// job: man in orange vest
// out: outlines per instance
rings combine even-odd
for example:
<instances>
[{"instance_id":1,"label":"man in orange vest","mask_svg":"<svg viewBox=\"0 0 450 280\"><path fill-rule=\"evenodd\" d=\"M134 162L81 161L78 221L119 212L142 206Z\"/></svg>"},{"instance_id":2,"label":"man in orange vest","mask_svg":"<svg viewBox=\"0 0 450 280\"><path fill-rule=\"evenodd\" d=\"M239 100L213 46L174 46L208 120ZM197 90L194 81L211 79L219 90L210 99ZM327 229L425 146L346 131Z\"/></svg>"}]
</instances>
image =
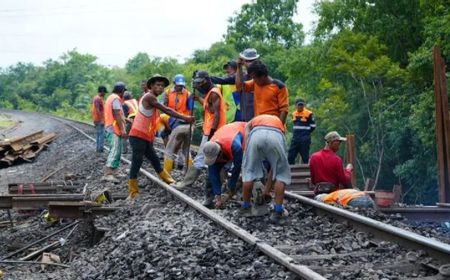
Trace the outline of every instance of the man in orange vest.
<instances>
[{"instance_id":1,"label":"man in orange vest","mask_svg":"<svg viewBox=\"0 0 450 280\"><path fill-rule=\"evenodd\" d=\"M316 196L314 199L328 204L337 204L344 207L349 206L361 208L373 208L375 204L371 197L364 192L358 190L350 188L351 189L342 189L332 192L328 194L323 193Z\"/></svg>"},{"instance_id":2,"label":"man in orange vest","mask_svg":"<svg viewBox=\"0 0 450 280\"><path fill-rule=\"evenodd\" d=\"M228 164L232 164L233 168L231 172L231 177L228 182L228 198L231 198L236 192L236 185L240 174L244 147L244 135L246 122L235 122L225 125L216 131L213 137L204 145L205 164L208 165L208 176L205 191L205 196L206 200L204 205L208 207L215 206L216 209L224 207L221 192L222 184L220 174L223 168ZM215 195L215 205L212 199Z\"/></svg>"},{"instance_id":3,"label":"man in orange vest","mask_svg":"<svg viewBox=\"0 0 450 280\"><path fill-rule=\"evenodd\" d=\"M113 176L120 164L121 155L123 143L123 139L128 137L125 127L125 117L123 112L122 103L123 94L126 90L126 85L122 82L117 82L114 86L112 93L107 99L105 105L105 128L110 149L107 159L104 180L115 182L119 181Z\"/></svg>"},{"instance_id":4,"label":"man in orange vest","mask_svg":"<svg viewBox=\"0 0 450 280\"><path fill-rule=\"evenodd\" d=\"M98 94L93 98L92 107L92 114L93 122L95 126L96 134L96 152L101 153L104 151L104 141L105 127L104 104L104 97L107 92L106 86L98 86Z\"/></svg>"},{"instance_id":5,"label":"man in orange vest","mask_svg":"<svg viewBox=\"0 0 450 280\"><path fill-rule=\"evenodd\" d=\"M175 182L171 176L163 169L153 146L153 142L155 135L160 110L169 115L178 118L190 123L195 121L194 117L181 114L174 110L165 106L157 101L157 96L163 93L165 87L169 86L169 81L166 77L156 74L149 79L147 83L150 91L143 96L140 101L138 111L129 134L130 136L130 142L132 149L132 159L128 184L129 190L129 198L134 199L139 195L137 176L143 161L144 156L148 158L153 167L163 181L170 184Z\"/></svg>"},{"instance_id":6,"label":"man in orange vest","mask_svg":"<svg viewBox=\"0 0 450 280\"><path fill-rule=\"evenodd\" d=\"M132 123L137 113L138 108L138 104L137 100L133 98L132 92L128 91L126 91L123 96L124 101L123 105L123 109L125 117L126 123L126 130L127 134L128 134L131 128ZM123 142L123 151L121 151L125 154L128 153L128 142L126 138Z\"/></svg>"},{"instance_id":7,"label":"man in orange vest","mask_svg":"<svg viewBox=\"0 0 450 280\"><path fill-rule=\"evenodd\" d=\"M275 181L275 199L274 212L271 216L271 220L277 221L289 215L283 206L284 192L285 186L291 184L291 178L290 167L286 155L285 127L279 117L271 115L264 114L254 117L247 125L245 135L246 142L242 169L243 191L243 204L241 210L242 216L248 216L252 215L252 209L250 200L254 182L264 178L264 173L263 161L267 161L271 167L271 179ZM266 188L264 195L268 195Z\"/></svg>"},{"instance_id":8,"label":"man in orange vest","mask_svg":"<svg viewBox=\"0 0 450 280\"><path fill-rule=\"evenodd\" d=\"M311 143L311 133L316 129L315 119L313 113L309 110L305 108L305 100L300 98L296 100L296 111L292 112L293 122L293 135L288 153L288 160L290 165L295 164L295 159L298 153L300 153L303 163L306 164L309 162L309 150Z\"/></svg>"},{"instance_id":9,"label":"man in orange vest","mask_svg":"<svg viewBox=\"0 0 450 280\"><path fill-rule=\"evenodd\" d=\"M195 95L195 100L202 104L204 109L203 134L198 153L194 159L193 166L189 168L182 182L179 182L176 186L177 188L181 188L192 185L196 181L205 165L203 149L205 143L212 138L215 132L221 127L226 124L226 112L225 103L219 88L214 85L211 80L207 71L196 71L194 77L194 87L206 97L203 98L198 95Z\"/></svg>"}]
</instances>

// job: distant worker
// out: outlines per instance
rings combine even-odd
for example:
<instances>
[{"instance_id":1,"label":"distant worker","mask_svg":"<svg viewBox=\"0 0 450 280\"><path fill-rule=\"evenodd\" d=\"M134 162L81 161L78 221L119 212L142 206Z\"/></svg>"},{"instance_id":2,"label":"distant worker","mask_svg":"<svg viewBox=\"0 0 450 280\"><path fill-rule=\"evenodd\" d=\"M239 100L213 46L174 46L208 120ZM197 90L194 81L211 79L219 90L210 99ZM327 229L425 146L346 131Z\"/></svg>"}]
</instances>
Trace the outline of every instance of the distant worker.
<instances>
[{"instance_id":1,"label":"distant worker","mask_svg":"<svg viewBox=\"0 0 450 280\"><path fill-rule=\"evenodd\" d=\"M234 121L248 121L255 116L254 109L254 95L253 91L246 92L242 92L239 90L233 91L233 98L237 109ZM234 63L238 63L233 60L224 65L224 70L227 72L228 76L223 78L217 77L211 77L212 82L216 84L223 85L233 85L236 87L237 82L236 81L237 70L238 64L234 69ZM239 54L239 58L243 61L243 65L247 70L251 63L258 60L260 56L254 48L248 48L243 51ZM248 81L252 79L248 73L241 70L240 72L241 80L244 81ZM225 93L224 96L227 100L227 96ZM245 104L245 107L242 105ZM243 115L245 112L245 116Z\"/></svg>"},{"instance_id":2,"label":"distant worker","mask_svg":"<svg viewBox=\"0 0 450 280\"><path fill-rule=\"evenodd\" d=\"M259 61L255 61L250 64L248 68L248 73L253 80L243 82L240 78L240 74L242 70L242 66L245 62L241 57L238 61L238 68L236 78L236 86L238 90L243 90L246 92L254 92L254 115L257 116L264 114L273 115L278 117L285 125L288 112L288 91L284 83L276 79L270 78L266 65Z\"/></svg>"},{"instance_id":3,"label":"distant worker","mask_svg":"<svg viewBox=\"0 0 450 280\"><path fill-rule=\"evenodd\" d=\"M159 116L159 109L167 114L183 120L190 123L194 121L194 117L183 115L170 108L169 108L158 102L157 98L169 84L169 81L166 77L156 74L149 79L147 84L150 91L143 96L140 101L138 111L130 131L130 142L132 149L132 159L128 184L129 190L129 198L134 199L139 195L137 176L143 161L144 156L148 158L151 164L162 180L169 184L174 182L173 178L163 169L153 146L153 142L155 135L156 126Z\"/></svg>"},{"instance_id":4,"label":"distant worker","mask_svg":"<svg viewBox=\"0 0 450 280\"><path fill-rule=\"evenodd\" d=\"M351 179L353 167L350 163L344 170L342 159L336 154L339 149L341 142L346 141L346 138L340 136L335 130L327 134L324 139L326 143L324 149L312 154L309 165L311 177L311 181L314 186L314 194L326 193L330 193L339 189L351 187Z\"/></svg>"},{"instance_id":5,"label":"distant worker","mask_svg":"<svg viewBox=\"0 0 450 280\"><path fill-rule=\"evenodd\" d=\"M137 100L133 98L132 92L128 91L126 91L123 96L124 101L123 108L125 118L126 122L126 131L128 135L129 133L132 123L137 113L138 108L138 104ZM128 141L126 138L123 142L123 151L121 151L125 154L128 153Z\"/></svg>"},{"instance_id":6,"label":"distant worker","mask_svg":"<svg viewBox=\"0 0 450 280\"><path fill-rule=\"evenodd\" d=\"M236 90L235 81L235 76L237 68L237 63L235 60L231 60L223 65L223 69L227 75L225 78L211 77L212 82L219 85L221 89L225 102L226 106L227 118L227 123L241 120L241 113L239 104L240 100L240 95L241 93Z\"/></svg>"},{"instance_id":7,"label":"distant worker","mask_svg":"<svg viewBox=\"0 0 450 280\"><path fill-rule=\"evenodd\" d=\"M306 164L309 162L309 153L311 142L311 133L316 129L315 119L313 113L309 110L305 108L305 103L304 99L296 99L296 111L292 112L293 130L293 135L290 147L288 153L288 160L291 165L295 164L295 160L299 152L301 157L303 163Z\"/></svg>"},{"instance_id":8,"label":"distant worker","mask_svg":"<svg viewBox=\"0 0 450 280\"><path fill-rule=\"evenodd\" d=\"M245 131L246 143L242 169L243 191L243 205L240 213L244 216L251 216L251 204L250 200L254 182L264 178L264 173L263 161L269 162L272 171L271 173L272 179L275 183L275 199L274 212L271 216L271 220L276 221L287 216L288 212L284 209L283 204L285 186L291 184L291 174L289 164L286 155L285 127L281 120L276 116L263 114L255 117L248 123ZM269 195L266 188L264 195Z\"/></svg>"},{"instance_id":9,"label":"distant worker","mask_svg":"<svg viewBox=\"0 0 450 280\"><path fill-rule=\"evenodd\" d=\"M344 207L349 206L361 208L373 208L375 204L371 197L367 194L365 192L354 189L343 189L332 192L328 194L320 194L315 197L315 201L316 200L329 204L337 204Z\"/></svg>"},{"instance_id":10,"label":"distant worker","mask_svg":"<svg viewBox=\"0 0 450 280\"><path fill-rule=\"evenodd\" d=\"M210 207L221 208L223 207L222 192L221 172L227 163L232 165L231 177L228 182L228 198L233 197L236 193L236 187L241 170L244 146L244 137L246 122L235 122L223 126L219 128L212 138L204 145L205 163L208 167L208 174L207 183L205 189L205 206ZM215 197L215 203L213 200Z\"/></svg>"},{"instance_id":11,"label":"distant worker","mask_svg":"<svg viewBox=\"0 0 450 280\"><path fill-rule=\"evenodd\" d=\"M142 80L140 86L141 84L142 96L146 93L148 93L149 89L147 86L147 80Z\"/></svg>"},{"instance_id":12,"label":"distant worker","mask_svg":"<svg viewBox=\"0 0 450 280\"><path fill-rule=\"evenodd\" d=\"M93 122L95 126L96 136L96 152L101 153L104 151L104 144L105 126L104 103L104 97L107 92L106 86L98 86L98 94L93 98L92 107L92 114Z\"/></svg>"},{"instance_id":13,"label":"distant worker","mask_svg":"<svg viewBox=\"0 0 450 280\"><path fill-rule=\"evenodd\" d=\"M226 119L225 104L220 89L212 83L207 71L196 71L194 77L194 87L206 97L203 98L198 95L195 95L196 101L203 105L204 111L203 134L198 153L194 159L193 166L189 168L183 180L176 185L177 188L183 188L191 185L196 181L205 165L204 158L203 148L207 141L211 139L217 130L226 124Z\"/></svg>"},{"instance_id":14,"label":"distant worker","mask_svg":"<svg viewBox=\"0 0 450 280\"><path fill-rule=\"evenodd\" d=\"M110 148L107 159L104 180L115 182L119 181L114 176L120 164L121 155L123 144L123 139L128 137L125 126L125 117L123 112L122 101L123 95L126 90L126 85L122 82L117 82L114 86L112 93L108 97L105 104L105 128Z\"/></svg>"}]
</instances>

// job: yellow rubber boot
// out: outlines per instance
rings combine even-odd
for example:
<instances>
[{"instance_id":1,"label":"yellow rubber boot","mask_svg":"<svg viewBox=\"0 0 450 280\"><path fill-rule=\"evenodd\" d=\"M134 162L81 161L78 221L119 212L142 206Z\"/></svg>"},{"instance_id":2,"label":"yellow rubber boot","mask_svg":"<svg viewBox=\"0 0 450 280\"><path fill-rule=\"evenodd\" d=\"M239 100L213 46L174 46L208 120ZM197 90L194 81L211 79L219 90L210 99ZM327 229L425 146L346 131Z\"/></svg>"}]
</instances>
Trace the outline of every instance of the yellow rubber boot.
<instances>
[{"instance_id":1,"label":"yellow rubber boot","mask_svg":"<svg viewBox=\"0 0 450 280\"><path fill-rule=\"evenodd\" d=\"M128 186L129 194L128 199L133 200L139 195L138 182L138 180L136 179L129 179L128 182Z\"/></svg>"},{"instance_id":2,"label":"yellow rubber boot","mask_svg":"<svg viewBox=\"0 0 450 280\"><path fill-rule=\"evenodd\" d=\"M167 171L163 169L164 170L160 172L159 175L162 180L168 184L172 184L176 182L175 181Z\"/></svg>"},{"instance_id":3,"label":"yellow rubber boot","mask_svg":"<svg viewBox=\"0 0 450 280\"><path fill-rule=\"evenodd\" d=\"M188 163L188 168L192 167L193 163L193 162L192 158L189 158Z\"/></svg>"},{"instance_id":4,"label":"yellow rubber boot","mask_svg":"<svg viewBox=\"0 0 450 280\"><path fill-rule=\"evenodd\" d=\"M174 161L171 159L164 159L164 169L168 174L172 174L171 173L173 169Z\"/></svg>"}]
</instances>

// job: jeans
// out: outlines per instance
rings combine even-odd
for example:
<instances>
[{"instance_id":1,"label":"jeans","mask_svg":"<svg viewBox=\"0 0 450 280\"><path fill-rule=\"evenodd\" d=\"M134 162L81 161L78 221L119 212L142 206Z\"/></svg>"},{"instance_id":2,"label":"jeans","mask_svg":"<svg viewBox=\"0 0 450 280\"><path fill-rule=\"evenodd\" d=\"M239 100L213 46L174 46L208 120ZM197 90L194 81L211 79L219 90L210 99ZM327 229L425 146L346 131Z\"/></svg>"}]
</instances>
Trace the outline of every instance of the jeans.
<instances>
[{"instance_id":1,"label":"jeans","mask_svg":"<svg viewBox=\"0 0 450 280\"><path fill-rule=\"evenodd\" d=\"M96 137L96 151L99 152L103 152L104 150L104 144L105 132L105 128L104 124L100 123L96 123L95 125Z\"/></svg>"},{"instance_id":2,"label":"jeans","mask_svg":"<svg viewBox=\"0 0 450 280\"><path fill-rule=\"evenodd\" d=\"M149 159L151 164L155 170L159 175L163 170L158 155L157 155L153 146L153 143L143 139L136 137L129 137L130 144L132 148L132 158L129 179L136 179L143 162L144 156Z\"/></svg>"}]
</instances>

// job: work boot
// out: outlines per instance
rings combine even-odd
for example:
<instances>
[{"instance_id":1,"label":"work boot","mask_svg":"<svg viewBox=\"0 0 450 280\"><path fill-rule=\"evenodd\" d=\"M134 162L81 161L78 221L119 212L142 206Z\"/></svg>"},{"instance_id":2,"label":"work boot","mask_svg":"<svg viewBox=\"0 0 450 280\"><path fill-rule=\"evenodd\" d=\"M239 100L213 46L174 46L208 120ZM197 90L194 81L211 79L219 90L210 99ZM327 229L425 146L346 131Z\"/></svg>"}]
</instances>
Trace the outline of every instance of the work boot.
<instances>
[{"instance_id":1,"label":"work boot","mask_svg":"<svg viewBox=\"0 0 450 280\"><path fill-rule=\"evenodd\" d=\"M238 211L238 215L242 217L252 217L253 215L252 209L253 209L252 207L246 208L245 208L242 206L241 206Z\"/></svg>"},{"instance_id":2,"label":"work boot","mask_svg":"<svg viewBox=\"0 0 450 280\"><path fill-rule=\"evenodd\" d=\"M287 210L284 207L282 212L277 212L273 211L270 217L270 219L271 221L276 223L281 222L287 218L289 214Z\"/></svg>"},{"instance_id":3,"label":"work boot","mask_svg":"<svg viewBox=\"0 0 450 280\"><path fill-rule=\"evenodd\" d=\"M138 180L136 179L129 179L128 181L128 185L129 195L127 199L128 200L134 200L139 194L138 184Z\"/></svg>"},{"instance_id":4,"label":"work boot","mask_svg":"<svg viewBox=\"0 0 450 280\"><path fill-rule=\"evenodd\" d=\"M169 174L171 174L172 170L173 170L174 162L172 159L164 159L164 170Z\"/></svg>"},{"instance_id":5,"label":"work boot","mask_svg":"<svg viewBox=\"0 0 450 280\"><path fill-rule=\"evenodd\" d=\"M205 198L202 204L206 207L209 208L214 208L215 205L214 200L214 195L212 191L212 185L207 178L205 183L204 186L204 194Z\"/></svg>"},{"instance_id":6,"label":"work boot","mask_svg":"<svg viewBox=\"0 0 450 280\"><path fill-rule=\"evenodd\" d=\"M188 168L191 168L193 166L193 162L192 158L189 158L188 163Z\"/></svg>"},{"instance_id":7,"label":"work boot","mask_svg":"<svg viewBox=\"0 0 450 280\"><path fill-rule=\"evenodd\" d=\"M167 171L163 169L164 170L159 173L159 177L166 183L170 185L171 184L175 183L175 181Z\"/></svg>"},{"instance_id":8,"label":"work boot","mask_svg":"<svg viewBox=\"0 0 450 280\"><path fill-rule=\"evenodd\" d=\"M193 184L201 174L201 170L194 167L190 167L192 168L189 168L183 180L184 181L182 181L175 185L175 187L180 189L183 188L187 187Z\"/></svg>"}]
</instances>

